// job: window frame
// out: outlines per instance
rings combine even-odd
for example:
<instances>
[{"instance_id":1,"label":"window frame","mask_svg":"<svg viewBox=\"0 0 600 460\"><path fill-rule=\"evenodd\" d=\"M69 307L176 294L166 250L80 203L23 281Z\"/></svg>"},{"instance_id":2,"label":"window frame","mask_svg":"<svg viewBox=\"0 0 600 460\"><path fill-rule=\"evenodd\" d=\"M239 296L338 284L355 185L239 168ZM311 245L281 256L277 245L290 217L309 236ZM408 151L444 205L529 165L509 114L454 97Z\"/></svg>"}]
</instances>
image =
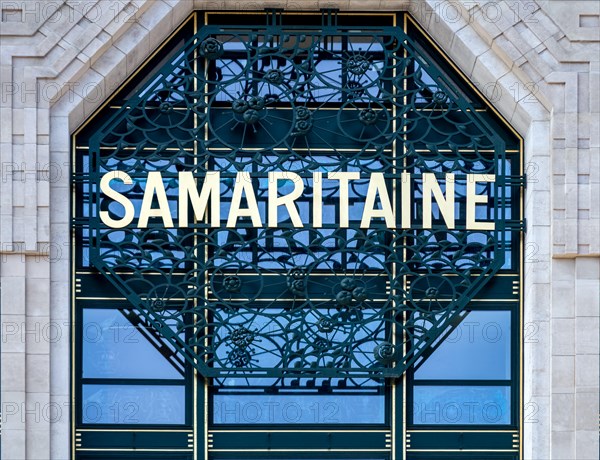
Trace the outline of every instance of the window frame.
<instances>
[{"instance_id":1,"label":"window frame","mask_svg":"<svg viewBox=\"0 0 600 460\"><path fill-rule=\"evenodd\" d=\"M72 389L75 404L72 410L73 457L81 460L108 456L112 458L135 458L138 454L112 453L106 451L80 452L78 445L99 445L103 442L92 440L95 436L100 440L99 429L117 432L143 430L163 431L175 442L175 437L181 437L175 428L193 439L191 451L177 454L174 449L161 451L156 457L177 459L206 458L211 450L211 440L222 431L230 430L247 431L276 431L274 426L239 425L211 426L209 421L211 417L209 383L198 382L198 373L186 366L186 421L183 425L170 426L142 425L84 424L78 406L82 399L82 385L86 382L82 377L82 333L81 329L83 309L79 299L81 291L105 289L94 285L93 274L87 266L77 266L76 261L84 259L84 249L78 228L86 223L76 202L83 191L73 179L72 226L73 235L72 254L73 293L72 300L73 338ZM521 439L523 414L522 395L522 352L523 330L522 316L523 296L523 233L512 241L511 268L498 275L502 280L497 287L491 286L481 302L500 301L511 313L511 423L501 427L484 425L413 425L401 401L411 402L412 382L412 371L395 382L391 381L385 385L386 414L384 426L371 427L371 431L379 433L384 427L386 447L389 433L390 451L381 458L389 458L402 452L406 459L436 459L439 455L433 450L428 453L413 453L416 435L433 441L436 431L442 433L461 431L468 437L470 432L485 431L493 445L494 432L515 434ZM112 101L123 99L141 85L134 77L165 62L171 52L166 45L185 30L197 30L204 16L205 22L211 15L218 20L222 12L194 12L161 46L124 84L73 136L73 178L81 172L81 156L78 152L76 138L85 135L89 122L108 118L105 108L111 109ZM459 81L464 75L406 12L393 15L375 13L374 15L393 17L394 24L401 23L437 62L449 64ZM510 157L523 176L523 140L501 117L493 107L471 83L464 79L464 91L477 95L490 113L490 122L498 126L505 122L504 130L516 139L518 149L511 149ZM123 301L110 298L89 300L87 308L106 308L107 304L116 305ZM511 203L522 221L523 207L523 192L511 195ZM333 425L332 431L365 431L366 425ZM325 428L321 425L293 426L304 432ZM499 459L517 458L520 444L515 453L497 454ZM231 454L212 452L210 458L232 458ZM347 13L352 21L360 21L362 14ZM511 293L506 299L495 295L502 289ZM245 20L239 15L227 12L232 21ZM368 453L360 454L355 458L370 458ZM333 458L342 458L343 454L331 454ZM256 13L257 17L268 17L263 13ZM245 455L260 456L259 452ZM315 19L323 13L315 13Z\"/></svg>"}]
</instances>

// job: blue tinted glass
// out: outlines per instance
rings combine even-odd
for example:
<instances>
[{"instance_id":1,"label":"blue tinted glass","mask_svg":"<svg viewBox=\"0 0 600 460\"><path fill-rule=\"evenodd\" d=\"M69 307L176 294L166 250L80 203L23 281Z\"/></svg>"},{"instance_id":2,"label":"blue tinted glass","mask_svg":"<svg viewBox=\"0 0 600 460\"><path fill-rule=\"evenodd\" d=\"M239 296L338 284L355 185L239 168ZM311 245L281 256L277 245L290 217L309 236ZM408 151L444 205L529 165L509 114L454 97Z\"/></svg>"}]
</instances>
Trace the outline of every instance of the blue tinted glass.
<instances>
[{"instance_id":1,"label":"blue tinted glass","mask_svg":"<svg viewBox=\"0 0 600 460\"><path fill-rule=\"evenodd\" d=\"M168 379L183 379L182 368L170 362L157 349L161 347L165 350L172 351L166 343L141 332L137 327L130 323L118 309L85 309L83 313L83 378L145 378Z\"/></svg>"},{"instance_id":2,"label":"blue tinted glass","mask_svg":"<svg viewBox=\"0 0 600 460\"><path fill-rule=\"evenodd\" d=\"M213 422L217 424L297 424L346 424L385 423L384 395L247 395L231 395L219 394L214 396L214 411Z\"/></svg>"},{"instance_id":3,"label":"blue tinted glass","mask_svg":"<svg viewBox=\"0 0 600 460\"><path fill-rule=\"evenodd\" d=\"M510 363L511 313L507 311L473 311L468 313L459 325L421 365L415 372L415 379L462 379L503 380L510 379Z\"/></svg>"},{"instance_id":4,"label":"blue tinted glass","mask_svg":"<svg viewBox=\"0 0 600 460\"><path fill-rule=\"evenodd\" d=\"M96 424L181 424L185 423L185 386L147 385L83 385L83 398L82 417L83 423Z\"/></svg>"},{"instance_id":5,"label":"blue tinted glass","mask_svg":"<svg viewBox=\"0 0 600 460\"><path fill-rule=\"evenodd\" d=\"M510 387L506 386L414 386L414 407L413 420L414 424L455 424L459 425L466 424L510 424Z\"/></svg>"}]
</instances>

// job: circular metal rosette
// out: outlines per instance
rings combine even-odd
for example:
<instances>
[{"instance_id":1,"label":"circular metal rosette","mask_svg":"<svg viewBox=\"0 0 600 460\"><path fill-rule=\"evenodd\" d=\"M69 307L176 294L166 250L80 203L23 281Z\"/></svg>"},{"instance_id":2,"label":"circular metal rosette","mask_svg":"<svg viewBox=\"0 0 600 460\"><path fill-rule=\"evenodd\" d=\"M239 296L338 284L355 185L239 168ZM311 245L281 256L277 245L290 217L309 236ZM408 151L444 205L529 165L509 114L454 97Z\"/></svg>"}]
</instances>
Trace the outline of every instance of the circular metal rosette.
<instances>
[{"instance_id":1,"label":"circular metal rosette","mask_svg":"<svg viewBox=\"0 0 600 460\"><path fill-rule=\"evenodd\" d=\"M444 276L431 274L418 276L411 284L409 292L409 299L416 310L426 313L436 313L454 307L454 302L457 296L455 285L449 278Z\"/></svg>"},{"instance_id":2,"label":"circular metal rosette","mask_svg":"<svg viewBox=\"0 0 600 460\"><path fill-rule=\"evenodd\" d=\"M388 364L392 363L397 360L399 353L401 353L401 348L391 343L386 341L382 341L376 345L373 351L374 356L376 361L382 364Z\"/></svg>"},{"instance_id":3,"label":"circular metal rosette","mask_svg":"<svg viewBox=\"0 0 600 460\"><path fill-rule=\"evenodd\" d=\"M331 368L348 367L352 359L352 330L348 331L348 325L341 324L337 319L331 316L327 310L306 309L302 311L295 321L291 324L293 333L289 335L286 359L288 367L301 369L320 368Z\"/></svg>"},{"instance_id":4,"label":"circular metal rosette","mask_svg":"<svg viewBox=\"0 0 600 460\"><path fill-rule=\"evenodd\" d=\"M371 36L359 38L359 43L349 43L349 50L344 52L333 49L327 45L327 41L336 40L336 37L322 37L314 48L312 52L320 58L314 60L314 71L315 79L314 86L319 88L321 93L327 92L329 90L332 94L336 92L346 92L350 95L353 93L370 92L376 87L380 85L385 67L386 57L385 45L382 41L382 37ZM340 86L340 76L342 73L347 75L346 86Z\"/></svg>"},{"instance_id":5,"label":"circular metal rosette","mask_svg":"<svg viewBox=\"0 0 600 460\"><path fill-rule=\"evenodd\" d=\"M190 58L191 69L198 69L198 88L204 88L204 84L214 85L223 84L239 79L248 73L252 62L251 58L252 54L251 46L246 35L231 33L219 34L218 39L214 37L205 37L197 42L195 50ZM212 91L210 87L204 91Z\"/></svg>"},{"instance_id":6,"label":"circular metal rosette","mask_svg":"<svg viewBox=\"0 0 600 460\"><path fill-rule=\"evenodd\" d=\"M278 147L285 142L292 132L295 122L294 102L288 88L260 79L245 79L221 86L219 91L212 96L208 106L210 133L215 138L209 139L211 147L227 147L239 152L252 152L268 150Z\"/></svg>"},{"instance_id":7,"label":"circular metal rosette","mask_svg":"<svg viewBox=\"0 0 600 460\"><path fill-rule=\"evenodd\" d=\"M307 88L314 76L312 71L313 65L310 58L299 60L295 60L283 55L280 49L269 49L260 49L260 53L253 61L253 66L259 70L255 74L260 75L263 83L283 88L294 94L298 94Z\"/></svg>"},{"instance_id":8,"label":"circular metal rosette","mask_svg":"<svg viewBox=\"0 0 600 460\"><path fill-rule=\"evenodd\" d=\"M236 305L255 301L263 292L265 280L259 268L253 264L241 261L230 261L225 264L217 267L212 272L210 278L210 287L214 295L219 301L232 303Z\"/></svg>"},{"instance_id":9,"label":"circular metal rosette","mask_svg":"<svg viewBox=\"0 0 600 460\"><path fill-rule=\"evenodd\" d=\"M340 281L334 287L335 300L338 305L344 307L352 306L353 307L357 307L364 306L370 296L374 294L373 292L369 292L369 284L371 284L366 276L347 276L343 277L340 277Z\"/></svg>"},{"instance_id":10,"label":"circular metal rosette","mask_svg":"<svg viewBox=\"0 0 600 460\"><path fill-rule=\"evenodd\" d=\"M368 308L381 308L389 304L393 297L387 286L391 281L392 277L388 267L378 259L378 255L364 254L351 250L340 250L332 254L324 255L315 262L311 276L306 278L306 298L312 308L331 307L344 314L347 321L359 321L361 316L361 310ZM342 267L340 260L346 261L346 267Z\"/></svg>"},{"instance_id":11,"label":"circular metal rosette","mask_svg":"<svg viewBox=\"0 0 600 460\"><path fill-rule=\"evenodd\" d=\"M163 83L143 97L139 107L140 115L138 119L130 116L129 121L139 128L139 132L135 136L143 139L157 145L176 142L182 143L190 142L190 131L198 127L193 124L198 123L199 117L195 117L198 111L195 103L189 95L191 79L184 79L180 82L174 83ZM136 112L131 113L134 117Z\"/></svg>"},{"instance_id":12,"label":"circular metal rosette","mask_svg":"<svg viewBox=\"0 0 600 460\"><path fill-rule=\"evenodd\" d=\"M224 47L222 42L213 37L208 37L200 42L197 49L200 55L201 56L207 59L212 60L220 58L224 53Z\"/></svg>"},{"instance_id":13,"label":"circular metal rosette","mask_svg":"<svg viewBox=\"0 0 600 460\"><path fill-rule=\"evenodd\" d=\"M341 312L334 308L305 310L303 315L294 325L297 332L294 336L293 350L302 351L301 356L292 355L292 359L309 366L316 366L327 368L343 366L347 368L366 369L374 363L373 350L376 345L385 336L385 322L378 309L370 309L352 312L361 314L350 320L348 316L349 311Z\"/></svg>"},{"instance_id":14,"label":"circular metal rosette","mask_svg":"<svg viewBox=\"0 0 600 460\"><path fill-rule=\"evenodd\" d=\"M396 135L393 131L392 127L393 115L391 109L378 100L364 97L346 102L337 113L337 123L341 134L349 139L356 142L364 148L371 148L382 147L390 145Z\"/></svg>"},{"instance_id":15,"label":"circular metal rosette","mask_svg":"<svg viewBox=\"0 0 600 460\"><path fill-rule=\"evenodd\" d=\"M308 296L307 289L308 279L310 271L307 267L300 266L298 267L294 267L289 270L286 277L286 281L287 287L289 291L293 296L297 298L304 299Z\"/></svg>"}]
</instances>

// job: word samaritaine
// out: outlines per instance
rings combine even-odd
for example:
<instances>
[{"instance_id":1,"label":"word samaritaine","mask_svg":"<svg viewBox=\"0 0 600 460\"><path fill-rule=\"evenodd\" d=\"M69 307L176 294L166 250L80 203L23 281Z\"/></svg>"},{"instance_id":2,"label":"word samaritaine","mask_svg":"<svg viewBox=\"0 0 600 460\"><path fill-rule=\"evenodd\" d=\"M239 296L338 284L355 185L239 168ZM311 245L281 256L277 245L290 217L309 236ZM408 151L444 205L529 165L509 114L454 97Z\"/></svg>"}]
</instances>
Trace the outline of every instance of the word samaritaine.
<instances>
[{"instance_id":1,"label":"word samaritaine","mask_svg":"<svg viewBox=\"0 0 600 460\"><path fill-rule=\"evenodd\" d=\"M304 181L297 173L282 171L268 173L267 206L267 227L278 228L278 207L286 208L293 227L300 228L304 227L319 228L323 226L323 180L338 181L337 206L339 210L338 225L342 228L350 227L349 202L351 181L368 179L357 172L330 172L324 177L322 172L313 172L312 177L312 222L303 222L295 202L305 191ZM209 171L197 181L192 172L183 171L178 173L178 204L177 227L188 227L190 206L193 211L195 221L215 228L222 227L220 186L221 176L219 171ZM445 194L434 173L423 173L420 178L422 193L422 228L432 228L432 200L436 203L447 229L455 229L455 176L450 173L445 174ZM360 228L369 228L373 219L383 219L387 228L398 228L396 216L383 172L370 173L360 224ZM226 197L230 203L226 224L226 228L235 228L240 218L249 218L253 227L263 227L253 183L249 172L241 171L237 173L232 195ZM165 228L175 228L161 172L149 172L147 178L137 224L137 228L147 228L150 218L161 218ZM117 219L111 217L108 211L100 211L101 221L110 228L124 228L132 223L136 214L133 202L124 195L111 187L111 181L118 180L129 186L134 182L127 173L120 171L105 173L101 180L100 189L106 197L122 205L125 211L123 216ZM469 230L494 230L494 222L476 221L475 215L476 205L487 205L488 195L476 193L476 183L495 182L495 175L468 174L461 179L466 182L466 204L465 227ZM403 172L396 185L400 191L400 228L407 229L412 227L412 179L410 173ZM279 193L279 181L293 181L294 187L291 192L283 195ZM157 207L152 207L156 198ZM244 196L246 203L242 204Z\"/></svg>"}]
</instances>

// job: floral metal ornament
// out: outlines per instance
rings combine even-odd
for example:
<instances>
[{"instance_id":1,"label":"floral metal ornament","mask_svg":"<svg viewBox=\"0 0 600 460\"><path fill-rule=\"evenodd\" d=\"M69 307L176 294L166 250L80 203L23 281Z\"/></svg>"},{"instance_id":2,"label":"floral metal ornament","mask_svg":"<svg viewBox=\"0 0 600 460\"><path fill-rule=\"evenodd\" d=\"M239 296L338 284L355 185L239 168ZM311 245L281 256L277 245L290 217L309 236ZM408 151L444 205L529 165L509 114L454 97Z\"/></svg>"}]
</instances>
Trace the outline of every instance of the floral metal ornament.
<instances>
[{"instance_id":1,"label":"floral metal ornament","mask_svg":"<svg viewBox=\"0 0 600 460\"><path fill-rule=\"evenodd\" d=\"M300 376L381 378L399 376L441 335L479 290L502 268L511 239L510 200L520 186L510 175L502 137L490 127L456 85L397 27L351 29L267 26L249 28L205 26L103 126L90 139L90 167L82 179L89 194L90 262L126 296L134 310L164 336L202 375L210 377L250 377L295 378ZM350 224L341 227L337 217L341 183L322 184L323 225L296 227L286 216L278 227L257 228L241 218L234 227L214 228L200 220L185 227L167 228L161 220L151 220L147 227L108 228L99 217L100 210L119 218L124 212L116 203L107 204L97 184L105 173L117 170L129 174L133 184L121 184L120 193L140 202L148 172L161 171L168 203L176 203L179 171L191 171L198 180L211 171L221 171L221 207L231 207L237 172L251 171L260 209L266 206L265 186L269 172L288 170L302 179L307 197L317 192L312 173L358 172L362 177L351 184L349 194ZM368 182L363 178L374 172L383 173L399 215L403 192L400 185L403 172L417 178L411 192L416 203L423 199L422 174L455 174L457 205L463 213L467 174L488 174L497 178L485 186L491 202L479 210L494 223L494 230L470 230L464 227L449 228L435 217L432 227L389 228L375 218L367 229L354 214L366 200ZM303 215L310 213L310 200L296 201Z\"/></svg>"}]
</instances>

